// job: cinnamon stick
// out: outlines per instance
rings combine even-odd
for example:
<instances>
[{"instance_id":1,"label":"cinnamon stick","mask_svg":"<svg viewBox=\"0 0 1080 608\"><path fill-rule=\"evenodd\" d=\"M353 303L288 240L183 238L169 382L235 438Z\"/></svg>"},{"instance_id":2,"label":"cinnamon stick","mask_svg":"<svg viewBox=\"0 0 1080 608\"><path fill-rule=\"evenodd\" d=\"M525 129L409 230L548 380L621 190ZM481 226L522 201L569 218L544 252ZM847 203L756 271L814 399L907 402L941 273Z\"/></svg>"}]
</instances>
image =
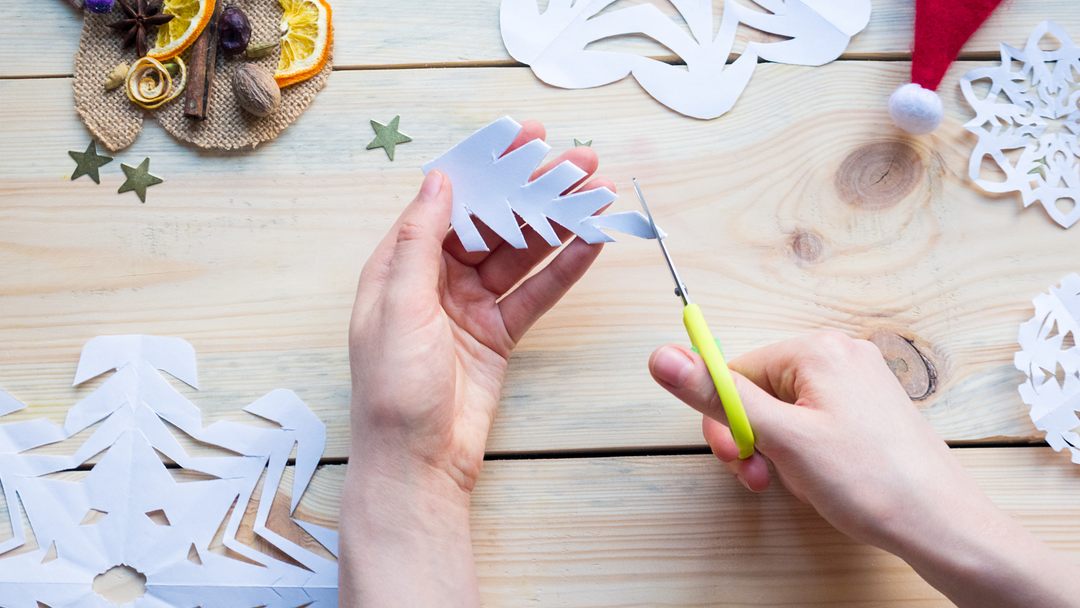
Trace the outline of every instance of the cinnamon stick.
<instances>
[{"instance_id":1,"label":"cinnamon stick","mask_svg":"<svg viewBox=\"0 0 1080 608\"><path fill-rule=\"evenodd\" d=\"M210 20L193 45L191 57L184 109L184 115L192 119L205 120L212 90L218 42L217 21L220 10L221 2L216 2L213 15Z\"/></svg>"}]
</instances>

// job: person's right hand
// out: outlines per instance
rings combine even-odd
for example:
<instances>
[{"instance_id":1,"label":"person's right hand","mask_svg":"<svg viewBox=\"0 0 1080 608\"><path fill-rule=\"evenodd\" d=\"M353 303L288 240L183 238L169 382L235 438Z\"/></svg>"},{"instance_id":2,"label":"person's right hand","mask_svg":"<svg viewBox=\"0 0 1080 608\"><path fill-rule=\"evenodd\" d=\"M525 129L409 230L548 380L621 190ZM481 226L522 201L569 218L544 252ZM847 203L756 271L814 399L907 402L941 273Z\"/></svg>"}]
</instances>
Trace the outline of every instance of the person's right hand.
<instances>
[{"instance_id":1,"label":"person's right hand","mask_svg":"<svg viewBox=\"0 0 1080 608\"><path fill-rule=\"evenodd\" d=\"M769 484L768 458L790 493L813 506L829 522L852 538L884 548L904 558L927 580L961 606L1068 606L1080 586L1077 568L1062 559L1009 518L988 499L907 396L874 344L831 331L762 347L730 361L735 382L755 434L755 454L741 461L714 385L702 359L684 346L662 346L652 354L649 367L656 381L680 399L704 414L703 432L712 450L750 490L763 491ZM1074 579L1067 590L1059 582Z\"/></svg>"},{"instance_id":2,"label":"person's right hand","mask_svg":"<svg viewBox=\"0 0 1080 608\"><path fill-rule=\"evenodd\" d=\"M956 495L983 495L906 394L873 344L830 331L786 341L753 351L730 361L737 387L755 431L756 453L742 461L730 432L720 421L726 421L720 399L706 367L697 355L680 346L665 346L655 351L649 365L656 380L676 396L704 414L703 433L712 450L749 489L759 492L769 486L769 468L763 455L773 462L779 479L797 497L813 505L833 525L853 538L879 545L890 541L882 535L898 534L887 525Z\"/></svg>"}]
</instances>

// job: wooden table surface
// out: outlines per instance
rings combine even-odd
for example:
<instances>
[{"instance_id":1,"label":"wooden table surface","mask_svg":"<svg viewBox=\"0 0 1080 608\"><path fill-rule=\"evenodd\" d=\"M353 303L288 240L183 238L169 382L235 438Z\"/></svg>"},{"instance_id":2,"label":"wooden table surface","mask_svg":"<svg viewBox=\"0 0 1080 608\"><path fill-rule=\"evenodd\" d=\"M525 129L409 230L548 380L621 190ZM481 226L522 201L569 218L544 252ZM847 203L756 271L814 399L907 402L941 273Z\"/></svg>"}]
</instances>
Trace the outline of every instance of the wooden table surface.
<instances>
[{"instance_id":1,"label":"wooden table surface","mask_svg":"<svg viewBox=\"0 0 1080 608\"><path fill-rule=\"evenodd\" d=\"M371 0L334 3L335 71L308 111L274 141L242 153L204 151L172 139L152 120L95 182L71 179L70 150L84 150L91 136L73 109L71 71L82 15L58 0L7 5L0 19L0 387L30 406L0 422L46 417L60 424L68 407L102 382L70 387L82 345L95 335L139 333L183 337L197 349L201 391L173 383L202 410L206 423L225 418L259 424L241 408L276 387L293 389L329 427L324 462L301 505L301 518L335 528L349 439L346 328L359 269L421 182L420 166L478 128L503 115L544 121L554 154L591 138L605 174L626 194L634 175L646 186L657 219L673 237L669 247L729 355L827 327L897 346L891 355L916 403L995 502L1056 548L1080 563L1080 467L1045 446L1015 388L1024 378L1012 365L1018 325L1033 315L1032 298L1080 267L1080 228L1062 230L1038 206L1023 210L1018 196L985 194L966 177L974 137L961 127L972 117L956 82L971 67L995 64L1000 40L1021 47L1036 24L1050 18L1080 39L1080 6L1072 0L1015 0L1004 4L969 42L941 86L946 120L932 136L912 137L894 128L886 113L886 97L909 77L912 1L877 0L871 22L837 62L814 68L762 63L733 110L715 121L689 120L654 101L631 79L593 90L561 90L545 85L507 55L498 33L498 1ZM513 356L473 511L473 535L484 601L491 606L784 606L950 605L900 560L842 536L778 484L759 496L745 492L706 451L698 416L653 383L645 369L649 352L662 343L687 341L656 244L627 237L607 247L594 268L525 338ZM398 146L394 162L364 146L374 137L368 122L398 116L412 142ZM149 188L145 205L132 194L118 195L121 162L134 166L147 156L163 184ZM665 52L637 41L628 47L651 55ZM616 201L615 210L635 209L633 196ZM70 452L77 439L41 452ZM209 448L187 441L188 451L205 454ZM737 50L758 33L744 31ZM11 527L0 521L0 541Z\"/></svg>"}]
</instances>

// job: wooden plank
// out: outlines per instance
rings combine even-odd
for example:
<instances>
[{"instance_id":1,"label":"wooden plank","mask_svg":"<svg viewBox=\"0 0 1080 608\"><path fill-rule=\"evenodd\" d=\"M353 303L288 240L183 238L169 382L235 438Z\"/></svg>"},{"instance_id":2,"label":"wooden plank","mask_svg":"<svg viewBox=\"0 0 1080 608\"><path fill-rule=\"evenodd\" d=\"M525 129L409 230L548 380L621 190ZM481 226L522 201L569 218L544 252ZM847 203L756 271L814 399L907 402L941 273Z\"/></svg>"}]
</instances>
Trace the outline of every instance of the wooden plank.
<instances>
[{"instance_id":1,"label":"wooden plank","mask_svg":"<svg viewBox=\"0 0 1080 608\"><path fill-rule=\"evenodd\" d=\"M488 64L512 62L503 45L498 24L499 0L455 3L383 0L361 2L334 2L335 36L335 67L351 69L367 67ZM0 77L69 74L81 27L81 14L62 2L37 2L11 5L0 18ZM1080 36L1080 7L1070 0L1015 0L1000 7L961 51L967 56L975 54L997 54L999 42L1021 47L1035 25L1046 19L1054 20L1075 36ZM845 58L909 58L913 24L913 4L908 0L875 0L870 25L853 39L845 54ZM644 38L614 43L608 41L597 43L593 48L625 51L669 58L671 52ZM733 51L740 54L749 40L769 40L768 35L742 27ZM656 2L659 7L681 24L681 19L668 2ZM646 0L631 0L614 5L614 10Z\"/></svg>"},{"instance_id":2,"label":"wooden plank","mask_svg":"<svg viewBox=\"0 0 1080 608\"><path fill-rule=\"evenodd\" d=\"M331 429L326 457L347 456L349 381L345 333L359 269L420 182L419 167L479 127L504 114L544 120L557 153L571 146L574 138L593 139L605 173L626 193L632 175L646 188L686 281L730 356L828 326L863 338L884 330L909 338L937 369L937 389L919 406L947 440L1039 439L1015 389L1023 377L1012 366L1017 327L1033 314L1030 299L1076 269L1077 230L1058 229L1039 208L1023 209L1016 196L989 197L964 177L974 138L960 127L971 115L956 91L945 91L946 122L935 135L917 139L901 133L888 122L885 99L908 72L904 63L856 62L816 68L763 65L736 108L721 121L693 121L663 109L630 81L591 91L563 91L540 85L526 68L340 72L301 119L276 140L249 153L213 153L180 146L150 120L136 143L102 171L100 187L87 179L68 181L72 163L65 150L84 150L88 136L71 109L67 80L0 80L9 118L0 127L0 309L0 387L32 406L5 419L47 418L60 423L68 407L94 387L69 387L82 345L94 335L140 333L185 337L198 351L202 391L179 388L203 409L206 423L223 418L254 420L240 408L276 387L294 389ZM626 237L608 247L593 270L534 328L515 352L489 449L491 453L702 446L697 416L654 384L646 370L647 356L658 344L687 341L656 244ZM399 146L395 162L363 147L373 137L367 121L399 115L413 142ZM150 188L144 205L132 194L118 196L120 162L135 165L147 156L164 183ZM803 259L810 250L795 243L812 237L819 243L819 257ZM951 79L977 64L956 64ZM627 197L615 209L636 208Z\"/></svg>"},{"instance_id":3,"label":"wooden plank","mask_svg":"<svg viewBox=\"0 0 1080 608\"><path fill-rule=\"evenodd\" d=\"M758 496L745 491L712 456L689 456L488 462L472 500L472 536L485 605L582 607L601 606L952 606L899 558L846 538L778 484ZM955 453L992 500L1036 535L1073 561L1080 562L1080 469L1048 448L955 449ZM299 507L297 518L335 529L345 466L322 467ZM295 541L304 539L281 515L269 526ZM0 510L0 531L9 529L5 510ZM288 502L280 494L274 506Z\"/></svg>"}]
</instances>

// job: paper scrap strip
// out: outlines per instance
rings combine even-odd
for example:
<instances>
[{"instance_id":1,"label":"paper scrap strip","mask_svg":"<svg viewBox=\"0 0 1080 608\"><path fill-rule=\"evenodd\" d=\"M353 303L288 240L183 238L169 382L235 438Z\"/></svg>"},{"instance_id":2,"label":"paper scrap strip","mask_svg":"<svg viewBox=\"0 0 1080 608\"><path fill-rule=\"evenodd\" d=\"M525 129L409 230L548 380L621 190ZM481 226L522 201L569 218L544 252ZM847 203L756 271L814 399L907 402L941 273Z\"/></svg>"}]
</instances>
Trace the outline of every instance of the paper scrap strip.
<instances>
[{"instance_id":1,"label":"paper scrap strip","mask_svg":"<svg viewBox=\"0 0 1080 608\"><path fill-rule=\"evenodd\" d=\"M1031 406L1030 416L1036 428L1046 432L1046 440L1057 452L1068 448L1072 453L1072 461L1080 465L1080 418L1076 415L1080 410L1080 286L1080 276L1072 274L1062 279L1060 287L1051 287L1049 293L1042 293L1034 298L1035 316L1020 326L1018 340L1022 350L1014 355L1014 365L1028 377L1018 388L1024 403Z\"/></svg>"},{"instance_id":2,"label":"paper scrap strip","mask_svg":"<svg viewBox=\"0 0 1080 608\"><path fill-rule=\"evenodd\" d=\"M452 226L467 251L489 251L488 247L473 221L474 216L515 248L526 248L527 244L515 213L552 246L558 246L561 242L551 222L566 228L590 244L614 241L602 229L614 230L642 238L655 238L647 218L638 211L594 215L618 197L607 187L561 195L588 174L568 160L534 180L529 179L551 148L542 140L534 140L509 153L502 155L521 131L521 125L509 117L503 117L477 131L442 155L421 167L424 173L437 169L448 176L453 187Z\"/></svg>"}]
</instances>

